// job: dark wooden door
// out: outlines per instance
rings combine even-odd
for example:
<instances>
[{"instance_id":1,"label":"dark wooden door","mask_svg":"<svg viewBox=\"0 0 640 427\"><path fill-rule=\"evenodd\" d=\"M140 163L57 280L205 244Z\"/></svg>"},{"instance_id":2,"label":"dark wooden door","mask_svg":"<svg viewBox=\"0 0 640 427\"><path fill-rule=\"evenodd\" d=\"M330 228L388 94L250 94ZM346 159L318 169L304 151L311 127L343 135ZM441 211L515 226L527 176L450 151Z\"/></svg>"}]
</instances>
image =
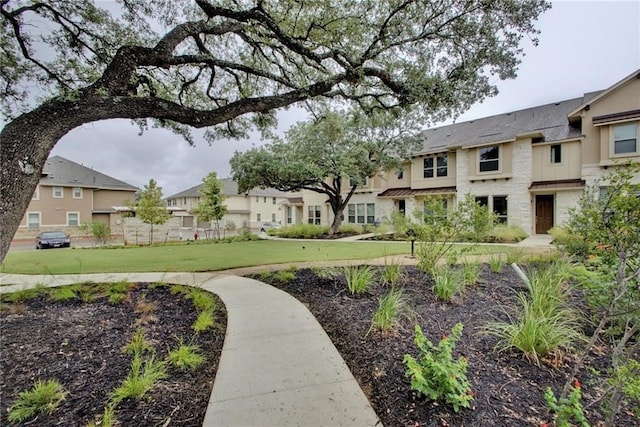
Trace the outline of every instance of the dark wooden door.
<instances>
[{"instance_id":1,"label":"dark wooden door","mask_svg":"<svg viewBox=\"0 0 640 427\"><path fill-rule=\"evenodd\" d=\"M536 195L536 234L547 234L549 229L553 227L554 223L554 195Z\"/></svg>"}]
</instances>

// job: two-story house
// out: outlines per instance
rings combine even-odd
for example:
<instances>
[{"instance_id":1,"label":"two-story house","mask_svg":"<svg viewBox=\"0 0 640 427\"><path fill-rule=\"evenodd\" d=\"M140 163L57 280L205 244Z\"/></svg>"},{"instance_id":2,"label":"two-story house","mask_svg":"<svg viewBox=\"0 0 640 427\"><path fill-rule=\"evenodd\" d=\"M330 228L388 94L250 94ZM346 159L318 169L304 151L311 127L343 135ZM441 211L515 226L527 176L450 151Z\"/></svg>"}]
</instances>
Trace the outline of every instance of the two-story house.
<instances>
[{"instance_id":1,"label":"two-story house","mask_svg":"<svg viewBox=\"0 0 640 427\"><path fill-rule=\"evenodd\" d=\"M263 222L293 223L300 222L295 218L300 218L301 208L295 208L296 203L299 207L301 201L295 197L289 200L289 194L276 190L255 188L246 193L239 193L237 183L230 178L219 179L222 184L222 192L227 211L221 221L222 225L232 222L236 227L249 228L260 228ZM209 224L198 220L193 211L199 204L201 195L200 190L201 184L170 196L166 198L168 208L173 211L173 215L180 218L180 227L195 228L208 228Z\"/></svg>"},{"instance_id":2,"label":"two-story house","mask_svg":"<svg viewBox=\"0 0 640 427\"><path fill-rule=\"evenodd\" d=\"M119 180L59 156L53 156L46 161L41 178L15 237L30 237L44 230L60 229L72 234L78 234L78 226L82 223L98 220L110 225L112 232L117 233L121 231L122 225L121 211L126 207L128 201L134 200L138 188Z\"/></svg>"},{"instance_id":3,"label":"two-story house","mask_svg":"<svg viewBox=\"0 0 640 427\"><path fill-rule=\"evenodd\" d=\"M497 214L499 221L520 226L530 234L541 234L567 220L570 208L575 206L585 187L599 180L608 169L621 162L640 161L640 69L609 88L572 99L426 130L422 134L424 141L422 149L413 155L411 161L399 169L382 173L369 182L352 198L344 223L364 224L387 217L394 211L410 213L423 209L426 197L439 197L451 209L468 194ZM321 214L321 224L331 224L331 214L317 197L313 198L305 193L304 205Z\"/></svg>"}]
</instances>

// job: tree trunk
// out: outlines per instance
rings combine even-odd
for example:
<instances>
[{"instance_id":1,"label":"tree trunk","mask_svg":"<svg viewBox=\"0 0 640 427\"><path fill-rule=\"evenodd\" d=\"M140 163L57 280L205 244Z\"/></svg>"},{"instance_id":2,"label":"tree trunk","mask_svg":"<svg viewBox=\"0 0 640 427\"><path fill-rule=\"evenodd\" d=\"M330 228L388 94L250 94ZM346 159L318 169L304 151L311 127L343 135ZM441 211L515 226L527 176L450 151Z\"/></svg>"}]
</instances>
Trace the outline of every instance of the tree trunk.
<instances>
[{"instance_id":1,"label":"tree trunk","mask_svg":"<svg viewBox=\"0 0 640 427\"><path fill-rule=\"evenodd\" d=\"M329 235L332 236L337 233L339 232L339 228L341 224L344 219L344 205L339 205L341 206L334 210L334 217L333 222L328 232Z\"/></svg>"},{"instance_id":2,"label":"tree trunk","mask_svg":"<svg viewBox=\"0 0 640 427\"><path fill-rule=\"evenodd\" d=\"M80 117L80 113L74 108L72 103L57 101L48 102L28 113L22 115L7 124L0 133L0 163L2 167L0 171L0 264L2 264L7 253L11 242L21 222L41 177L42 170L51 151L55 145L65 134L86 121Z\"/></svg>"}]
</instances>

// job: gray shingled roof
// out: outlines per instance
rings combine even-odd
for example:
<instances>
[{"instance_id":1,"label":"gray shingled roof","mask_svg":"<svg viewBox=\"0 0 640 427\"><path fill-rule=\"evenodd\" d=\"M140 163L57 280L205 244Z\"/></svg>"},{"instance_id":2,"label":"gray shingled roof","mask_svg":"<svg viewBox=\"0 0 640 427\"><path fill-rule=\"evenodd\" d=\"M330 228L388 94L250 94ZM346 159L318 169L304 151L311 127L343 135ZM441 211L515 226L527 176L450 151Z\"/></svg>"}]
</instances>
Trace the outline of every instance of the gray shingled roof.
<instances>
[{"instance_id":1,"label":"gray shingled roof","mask_svg":"<svg viewBox=\"0 0 640 427\"><path fill-rule=\"evenodd\" d=\"M421 133L425 139L422 149L417 155L442 151L456 147L467 147L505 141L514 139L519 135L541 133L545 141L558 141L581 136L581 130L569 125L568 114L584 103L587 98L591 98L601 92L592 92L582 97L516 111L425 130Z\"/></svg>"},{"instance_id":2,"label":"gray shingled roof","mask_svg":"<svg viewBox=\"0 0 640 427\"><path fill-rule=\"evenodd\" d=\"M135 191L139 188L109 176L90 168L79 164L59 156L53 156L46 161L39 184L48 185L68 186L101 189L130 190Z\"/></svg>"},{"instance_id":3,"label":"gray shingled roof","mask_svg":"<svg viewBox=\"0 0 640 427\"><path fill-rule=\"evenodd\" d=\"M248 196L258 196L281 197L287 197L287 193L277 190L269 188L264 189L254 188L248 192ZM228 196L234 196L239 195L237 183L230 178L219 179L223 185L222 194ZM200 184L167 197L166 199L172 199L182 197L198 197L201 195L199 191L203 184Z\"/></svg>"}]
</instances>

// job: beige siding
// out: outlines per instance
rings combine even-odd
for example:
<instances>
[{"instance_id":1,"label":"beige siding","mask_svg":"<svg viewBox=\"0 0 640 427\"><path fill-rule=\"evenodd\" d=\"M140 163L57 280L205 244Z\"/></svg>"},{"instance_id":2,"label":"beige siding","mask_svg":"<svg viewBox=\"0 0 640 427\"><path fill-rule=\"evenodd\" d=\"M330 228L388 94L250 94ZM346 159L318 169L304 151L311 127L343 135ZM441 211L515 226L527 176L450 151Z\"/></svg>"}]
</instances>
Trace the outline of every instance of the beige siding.
<instances>
[{"instance_id":1,"label":"beige siding","mask_svg":"<svg viewBox=\"0 0 640 427\"><path fill-rule=\"evenodd\" d=\"M126 206L128 202L133 202L135 198L135 191L105 190L95 190L93 193L93 210L111 210L115 206ZM85 193L89 193L90 190L85 190Z\"/></svg>"},{"instance_id":2,"label":"beige siding","mask_svg":"<svg viewBox=\"0 0 640 427\"><path fill-rule=\"evenodd\" d=\"M581 175L581 146L580 141L574 141L561 143L561 163L551 163L551 147L556 143L542 144L533 144L533 181L544 181L574 179L579 179Z\"/></svg>"},{"instance_id":3,"label":"beige siding","mask_svg":"<svg viewBox=\"0 0 640 427\"><path fill-rule=\"evenodd\" d=\"M509 142L507 143L495 144L491 144L481 147L476 147L469 149L467 153L469 168L469 179L474 180L509 178L513 176L513 143ZM479 154L481 149L492 146L497 144L499 147L499 169L496 171L484 172L480 172Z\"/></svg>"},{"instance_id":4,"label":"beige siding","mask_svg":"<svg viewBox=\"0 0 640 427\"><path fill-rule=\"evenodd\" d=\"M424 178L424 158L429 156L421 156L413 159L410 170L411 189L417 189L434 188L456 186L456 154L450 151L447 155L447 177L439 177L435 176L431 178Z\"/></svg>"}]
</instances>

